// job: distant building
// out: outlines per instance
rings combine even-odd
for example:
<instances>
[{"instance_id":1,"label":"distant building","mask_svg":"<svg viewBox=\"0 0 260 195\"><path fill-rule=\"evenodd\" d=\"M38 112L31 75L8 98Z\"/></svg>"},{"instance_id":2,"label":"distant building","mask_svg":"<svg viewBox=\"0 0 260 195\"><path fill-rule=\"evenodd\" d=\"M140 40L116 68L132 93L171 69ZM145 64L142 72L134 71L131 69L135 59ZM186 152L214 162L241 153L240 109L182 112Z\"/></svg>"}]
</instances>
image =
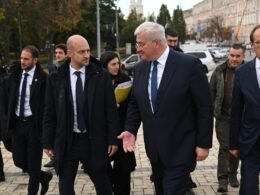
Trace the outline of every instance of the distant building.
<instances>
[{"instance_id":1,"label":"distant building","mask_svg":"<svg viewBox=\"0 0 260 195\"><path fill-rule=\"evenodd\" d=\"M142 14L143 16L143 7L142 0L131 0L130 3L130 12L135 9L137 13L138 14Z\"/></svg>"},{"instance_id":2,"label":"distant building","mask_svg":"<svg viewBox=\"0 0 260 195\"><path fill-rule=\"evenodd\" d=\"M195 31L193 24L193 16L192 9L188 9L188 10L183 11L183 16L185 20L186 26L186 34L191 35L196 32Z\"/></svg>"},{"instance_id":3,"label":"distant building","mask_svg":"<svg viewBox=\"0 0 260 195\"><path fill-rule=\"evenodd\" d=\"M214 16L221 16L224 18L223 22L225 27L230 27L236 32L240 23L242 18L240 30L238 35L238 39L242 42L249 43L249 34L254 26L260 23L260 0L220 0L216 1L210 0L203 0L193 6L192 10L192 14L190 14L190 9L185 15L184 13L184 18L187 25L187 34L191 34L195 32L199 34L201 30L208 26L210 21L210 18ZM246 8L244 11L245 5ZM246 2L247 2L247 6L246 6Z\"/></svg>"}]
</instances>

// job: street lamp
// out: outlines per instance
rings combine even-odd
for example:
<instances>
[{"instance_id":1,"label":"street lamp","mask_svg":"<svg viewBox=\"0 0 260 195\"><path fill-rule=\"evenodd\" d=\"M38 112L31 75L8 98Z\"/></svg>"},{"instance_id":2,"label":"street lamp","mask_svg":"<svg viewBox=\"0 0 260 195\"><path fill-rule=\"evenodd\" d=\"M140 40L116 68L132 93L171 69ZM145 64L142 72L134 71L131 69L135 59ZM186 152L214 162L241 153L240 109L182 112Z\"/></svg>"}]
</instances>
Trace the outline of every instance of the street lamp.
<instances>
[{"instance_id":1,"label":"street lamp","mask_svg":"<svg viewBox=\"0 0 260 195\"><path fill-rule=\"evenodd\" d=\"M118 9L116 5L115 15L116 19L116 49L118 53L119 51L119 36L118 21Z\"/></svg>"},{"instance_id":2,"label":"street lamp","mask_svg":"<svg viewBox=\"0 0 260 195\"><path fill-rule=\"evenodd\" d=\"M101 43L100 28L100 13L99 4L99 0L97 0L96 3L96 8L97 16L96 14L97 18L97 56L99 60L101 53Z\"/></svg>"},{"instance_id":3,"label":"street lamp","mask_svg":"<svg viewBox=\"0 0 260 195\"><path fill-rule=\"evenodd\" d=\"M54 50L53 52L54 47L54 43L53 45L49 40L46 40L45 44L45 48L48 53L48 71L51 72L53 68L53 62L54 56L53 57Z\"/></svg>"}]
</instances>

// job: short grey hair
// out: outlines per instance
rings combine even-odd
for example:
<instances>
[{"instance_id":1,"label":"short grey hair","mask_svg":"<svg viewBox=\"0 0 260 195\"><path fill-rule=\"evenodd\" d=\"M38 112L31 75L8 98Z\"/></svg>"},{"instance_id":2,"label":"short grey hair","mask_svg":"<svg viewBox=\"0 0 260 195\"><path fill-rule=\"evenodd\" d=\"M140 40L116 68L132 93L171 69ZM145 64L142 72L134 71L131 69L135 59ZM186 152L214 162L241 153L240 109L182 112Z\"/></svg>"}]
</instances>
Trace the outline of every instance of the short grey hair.
<instances>
[{"instance_id":1,"label":"short grey hair","mask_svg":"<svg viewBox=\"0 0 260 195\"><path fill-rule=\"evenodd\" d=\"M151 41L158 39L163 43L166 43L165 32L165 30L163 26L157 23L151 22L145 22L141 24L136 28L136 29L134 33L135 36L139 34L140 33L148 33L148 39Z\"/></svg>"}]
</instances>

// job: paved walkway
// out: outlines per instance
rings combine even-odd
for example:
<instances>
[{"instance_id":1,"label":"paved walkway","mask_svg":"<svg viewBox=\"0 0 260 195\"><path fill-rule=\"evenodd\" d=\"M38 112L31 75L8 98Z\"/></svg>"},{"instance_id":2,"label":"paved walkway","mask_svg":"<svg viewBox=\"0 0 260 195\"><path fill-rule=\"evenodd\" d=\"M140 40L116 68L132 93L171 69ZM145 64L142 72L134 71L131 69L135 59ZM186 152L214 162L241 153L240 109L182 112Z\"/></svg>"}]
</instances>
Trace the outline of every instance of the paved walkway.
<instances>
[{"instance_id":1,"label":"paved walkway","mask_svg":"<svg viewBox=\"0 0 260 195\"><path fill-rule=\"evenodd\" d=\"M217 156L218 144L214 134L214 147L211 149L210 154L206 161L198 163L196 170L192 173L192 177L199 187L195 189L188 194L205 195L215 195L217 190L217 180L216 176L217 160ZM150 182L149 178L151 171L151 167L146 155L144 146L143 137L143 132L141 127L138 134L137 145L137 149L136 153L137 163L136 171L133 172L132 177L131 183L132 195L151 195L155 194L154 191L153 183ZM13 163L10 153L4 149L2 144L2 151L5 165L4 169L6 176L6 182L0 183L0 195L25 195L27 191L27 186L28 178L27 174L22 173L20 169L16 168ZM84 174L82 170L79 169L75 185L76 194L95 195L95 190L92 183L86 174ZM56 174L51 181L49 190L47 194L50 195L58 195L58 179ZM238 189L229 187L229 191L226 195L238 195ZM44 154L43 163L44 165L49 160ZM53 170L50 171L54 172Z\"/></svg>"}]
</instances>

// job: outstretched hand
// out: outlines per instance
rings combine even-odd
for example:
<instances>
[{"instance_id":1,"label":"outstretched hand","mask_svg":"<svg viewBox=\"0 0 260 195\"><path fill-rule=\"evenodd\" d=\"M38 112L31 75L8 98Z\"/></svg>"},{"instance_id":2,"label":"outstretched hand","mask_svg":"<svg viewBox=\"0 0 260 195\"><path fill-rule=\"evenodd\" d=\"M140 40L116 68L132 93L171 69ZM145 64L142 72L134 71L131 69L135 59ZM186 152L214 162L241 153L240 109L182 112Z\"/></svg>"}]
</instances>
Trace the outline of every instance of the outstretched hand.
<instances>
[{"instance_id":1,"label":"outstretched hand","mask_svg":"<svg viewBox=\"0 0 260 195\"><path fill-rule=\"evenodd\" d=\"M122 132L117 138L120 139L122 139L123 143L123 148L125 152L134 152L135 148L136 148L135 143L135 135L134 135L127 131Z\"/></svg>"}]
</instances>

